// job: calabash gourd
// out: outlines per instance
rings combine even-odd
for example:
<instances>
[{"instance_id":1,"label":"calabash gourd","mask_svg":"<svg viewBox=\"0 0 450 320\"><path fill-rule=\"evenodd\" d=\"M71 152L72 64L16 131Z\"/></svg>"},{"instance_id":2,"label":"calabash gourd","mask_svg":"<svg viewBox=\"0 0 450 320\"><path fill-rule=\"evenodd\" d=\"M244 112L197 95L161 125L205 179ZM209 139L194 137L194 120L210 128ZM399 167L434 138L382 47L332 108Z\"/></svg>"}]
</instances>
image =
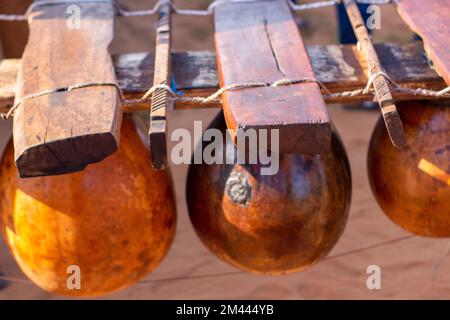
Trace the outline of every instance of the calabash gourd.
<instances>
[{"instance_id":1,"label":"calabash gourd","mask_svg":"<svg viewBox=\"0 0 450 320\"><path fill-rule=\"evenodd\" d=\"M367 162L369 180L374 195L378 203L386 215L399 226L415 234L428 237L450 237L450 103L446 102L406 102L398 104L399 113L401 117L407 138L408 145L400 149L393 147L386 132L383 121L380 117L373 132L370 143Z\"/></svg>"},{"instance_id":2,"label":"calabash gourd","mask_svg":"<svg viewBox=\"0 0 450 320\"><path fill-rule=\"evenodd\" d=\"M190 166L187 185L187 198L190 217L196 232L205 245L217 256L235 267L252 272L266 274L280 274L300 271L316 263L330 251L338 240L346 225L351 195L351 174L346 154L338 136L333 132L330 152L322 155L281 155L279 170L276 175L261 175L260 164L252 165L229 164L194 164ZM211 124L211 128L218 128L225 134L224 116L220 115Z\"/></svg>"},{"instance_id":3,"label":"calabash gourd","mask_svg":"<svg viewBox=\"0 0 450 320\"><path fill-rule=\"evenodd\" d=\"M176 216L169 178L164 171L152 171L148 150L139 136L135 123L126 116L122 124L120 147L116 153L99 163L88 166L84 171L67 175L26 179L19 179L13 160L13 146L9 144L4 154L0 170L0 201L1 227L4 238L19 266L32 281L44 290L65 295L86 297L103 295L131 285L156 268L168 251L175 232ZM80 276L78 285L75 279L77 268Z\"/></svg>"}]
</instances>

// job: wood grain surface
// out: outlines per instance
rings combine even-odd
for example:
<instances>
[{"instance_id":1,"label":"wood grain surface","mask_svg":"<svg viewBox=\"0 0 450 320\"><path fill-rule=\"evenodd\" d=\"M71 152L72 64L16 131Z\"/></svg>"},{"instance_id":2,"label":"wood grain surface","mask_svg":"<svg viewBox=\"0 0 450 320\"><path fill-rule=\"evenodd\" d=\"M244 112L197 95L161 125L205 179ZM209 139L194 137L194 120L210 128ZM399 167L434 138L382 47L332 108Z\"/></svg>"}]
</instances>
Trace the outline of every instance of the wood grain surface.
<instances>
[{"instance_id":1,"label":"wood grain surface","mask_svg":"<svg viewBox=\"0 0 450 320\"><path fill-rule=\"evenodd\" d=\"M437 71L445 80L448 85L450 85L450 52L448 48L450 36L450 26L449 22L450 12L450 0L434 0L430 1L416 0L397 0L396 3L398 12L411 29L419 35L423 39L426 52L432 60Z\"/></svg>"},{"instance_id":2,"label":"wood grain surface","mask_svg":"<svg viewBox=\"0 0 450 320\"><path fill-rule=\"evenodd\" d=\"M329 45L325 46L311 46L307 48L316 77L333 93L348 90L354 90L364 87L367 81L367 64L359 51L352 45ZM444 81L429 65L424 55L424 49L419 42L401 45L390 43L374 45L383 67L394 81L406 87L439 90L446 86ZM209 50L172 53L172 73L177 89L183 92L185 96L207 96L218 90L219 84L215 54ZM133 53L113 56L113 60L118 83L127 98L132 99L139 99L153 83L154 65L154 56L149 53ZM7 112L13 104L17 75L21 60L13 59L7 59L0 62L0 112ZM372 94L352 97L325 98L326 103L347 103L373 100ZM182 101L175 101L174 108L178 110L188 109L221 108L220 104L212 103L207 105L189 104ZM148 110L148 103L136 103L124 105L124 111L129 112L141 110ZM424 99L421 97L394 91L393 95L396 100L405 100Z\"/></svg>"},{"instance_id":3,"label":"wood grain surface","mask_svg":"<svg viewBox=\"0 0 450 320\"><path fill-rule=\"evenodd\" d=\"M93 87L48 95L25 101L19 107L14 118L14 133L15 161L22 177L49 175L73 172L84 168L87 164L97 162L116 151L119 142L121 117L120 99L116 88L110 87ZM23 57L17 85L16 101L25 96L42 91L90 82L116 82L112 61L108 52L108 47L112 39L115 11L112 5L107 3L79 4L81 21L79 30L68 27L67 5L62 4L36 7L29 20L30 36Z\"/></svg>"},{"instance_id":4,"label":"wood grain surface","mask_svg":"<svg viewBox=\"0 0 450 320\"><path fill-rule=\"evenodd\" d=\"M221 87L235 84L250 83L273 83L282 79L315 79L305 47L288 5L285 1L265 1L257 3L233 3L220 5L214 10L215 43ZM279 129L279 149L280 153L322 153L329 149L331 130L330 122L326 107L316 83L302 83L293 85L277 87L248 88L240 90L228 90L223 96L223 106L227 127L233 130L240 129L244 131L251 129Z\"/></svg>"}]
</instances>

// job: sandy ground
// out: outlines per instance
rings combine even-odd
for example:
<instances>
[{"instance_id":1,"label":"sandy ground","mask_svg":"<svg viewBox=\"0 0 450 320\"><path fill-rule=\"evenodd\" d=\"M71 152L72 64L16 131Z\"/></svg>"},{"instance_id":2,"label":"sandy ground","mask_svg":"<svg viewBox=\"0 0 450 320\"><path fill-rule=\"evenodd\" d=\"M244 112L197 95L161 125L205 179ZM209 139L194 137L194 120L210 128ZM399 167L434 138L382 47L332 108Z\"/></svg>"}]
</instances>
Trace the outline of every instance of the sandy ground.
<instances>
[{"instance_id":1,"label":"sandy ground","mask_svg":"<svg viewBox=\"0 0 450 320\"><path fill-rule=\"evenodd\" d=\"M378 207L368 185L366 170L366 155L369 138L378 115L378 111L348 110L339 105L329 105L329 111L343 139L351 163L353 183L353 194L349 221L343 236L328 257L317 265L301 273L283 276L261 276L241 272L220 261L205 248L195 234L189 220L185 200L186 166L172 167L178 204L178 222L176 238L169 253L157 270L130 288L106 297L113 299L309 299L382 299L450 298L450 260L447 256L450 249L450 241L414 237L377 247L370 246L406 236L407 233L389 221ZM27 281L0 239L0 270L3 274L23 280L23 283L12 282L0 292L0 299L59 299L60 297L46 293ZM118 28L122 28L111 49L116 52L149 50L153 49L152 20L143 18L129 22L119 21ZM175 35L175 50L212 49L211 28L207 18L200 18L193 22L192 18L176 17L175 25L180 32ZM326 9L302 15L303 21L307 23L302 31L308 44L327 43L335 42L336 36L332 10ZM170 114L170 129L181 127L192 128L193 120L203 120L205 124L213 117L216 111L206 110L202 111L178 111ZM409 39L411 35L404 26L395 19L385 19L391 23L374 37L381 41L401 41ZM366 270L369 265L379 265L382 273L381 290L369 290L366 285L367 275ZM10 131L10 123L0 123L1 136L0 151ZM201 7L209 1L176 1L182 7ZM391 9L384 9L387 17L393 16ZM401 30L395 34L387 30ZM361 252L356 249L371 247ZM322 22L331 21L329 25Z\"/></svg>"}]
</instances>

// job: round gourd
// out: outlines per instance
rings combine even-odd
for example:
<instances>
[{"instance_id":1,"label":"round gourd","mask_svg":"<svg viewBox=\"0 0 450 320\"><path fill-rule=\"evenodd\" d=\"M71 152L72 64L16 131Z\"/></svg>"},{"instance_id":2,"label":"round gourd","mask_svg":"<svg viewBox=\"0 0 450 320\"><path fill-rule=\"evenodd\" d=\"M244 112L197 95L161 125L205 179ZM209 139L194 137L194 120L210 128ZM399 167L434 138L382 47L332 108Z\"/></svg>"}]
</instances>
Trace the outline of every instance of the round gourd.
<instances>
[{"instance_id":1,"label":"round gourd","mask_svg":"<svg viewBox=\"0 0 450 320\"><path fill-rule=\"evenodd\" d=\"M378 203L386 215L394 222L403 228L415 234L430 237L450 237L450 182L449 178L450 166L450 104L442 102L404 102L397 105L405 131L408 145L400 149L393 147L387 134L384 123L381 117L378 121L373 132L370 143L367 162L369 179L372 190Z\"/></svg>"},{"instance_id":2,"label":"round gourd","mask_svg":"<svg viewBox=\"0 0 450 320\"><path fill-rule=\"evenodd\" d=\"M217 256L235 267L251 272L267 274L279 274L300 271L317 262L331 250L343 232L347 219L351 194L351 175L346 153L337 135L333 134L330 152L322 155L281 155L279 171L274 175L261 175L260 165L218 164L195 164L190 166L187 185L187 198L190 217L197 234L206 246ZM213 122L212 127L219 128L225 134L225 125L222 115Z\"/></svg>"},{"instance_id":3,"label":"round gourd","mask_svg":"<svg viewBox=\"0 0 450 320\"><path fill-rule=\"evenodd\" d=\"M169 249L175 232L176 216L169 178L164 171L152 171L148 150L140 137L133 121L125 116L122 125L120 147L117 152L99 163L90 165L82 172L58 176L20 179L13 163L13 149L11 141L4 154L0 170L0 223L5 240L18 264L25 274L37 285L47 291L65 295L89 297L103 295L131 285L156 268Z\"/></svg>"}]
</instances>

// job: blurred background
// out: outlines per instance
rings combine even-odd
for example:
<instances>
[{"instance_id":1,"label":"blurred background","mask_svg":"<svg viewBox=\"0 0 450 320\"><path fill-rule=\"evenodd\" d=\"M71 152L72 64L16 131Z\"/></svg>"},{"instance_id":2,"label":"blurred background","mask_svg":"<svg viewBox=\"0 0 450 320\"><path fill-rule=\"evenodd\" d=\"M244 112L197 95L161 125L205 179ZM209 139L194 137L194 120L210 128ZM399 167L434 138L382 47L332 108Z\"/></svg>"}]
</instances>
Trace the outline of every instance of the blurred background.
<instances>
[{"instance_id":1,"label":"blurred background","mask_svg":"<svg viewBox=\"0 0 450 320\"><path fill-rule=\"evenodd\" d=\"M172 166L178 209L178 224L175 240L169 253L157 270L128 289L103 297L107 299L379 299L383 298L404 299L450 299L450 241L413 237L392 223L380 210L370 190L366 172L366 154L371 133L379 114L378 109L368 110L356 106L328 105L330 115L343 139L351 164L353 184L353 195L349 219L345 232L329 256L320 263L301 273L282 276L263 276L244 273L220 261L206 249L197 237L190 223L186 207L185 194L187 166ZM111 46L111 53L142 52L154 52L155 17L117 18L115 38ZM212 17L194 17L174 16L173 25L174 34L173 51L200 50L214 50ZM63 298L45 292L29 282L17 266L0 238L0 273L13 279L0 281L0 299L58 299ZM296 18L305 41L309 45L338 43L336 10L332 7L298 13ZM390 5L382 6L381 29L373 32L374 42L407 42L413 40L413 34ZM26 30L26 24L0 22L5 57L19 56L23 45L17 35ZM170 130L179 127L192 129L194 120L204 120L204 128L218 111L212 110L170 112ZM369 265L379 265L382 273L381 290L369 290L366 285L367 275L366 270ZM29 1L17 0L0 0L0 12L24 12ZM205 9L211 1L205 0L176 0L175 4L180 8ZM124 0L119 1L131 9L149 9L156 1ZM11 135L11 122L0 122L0 152Z\"/></svg>"}]
</instances>

